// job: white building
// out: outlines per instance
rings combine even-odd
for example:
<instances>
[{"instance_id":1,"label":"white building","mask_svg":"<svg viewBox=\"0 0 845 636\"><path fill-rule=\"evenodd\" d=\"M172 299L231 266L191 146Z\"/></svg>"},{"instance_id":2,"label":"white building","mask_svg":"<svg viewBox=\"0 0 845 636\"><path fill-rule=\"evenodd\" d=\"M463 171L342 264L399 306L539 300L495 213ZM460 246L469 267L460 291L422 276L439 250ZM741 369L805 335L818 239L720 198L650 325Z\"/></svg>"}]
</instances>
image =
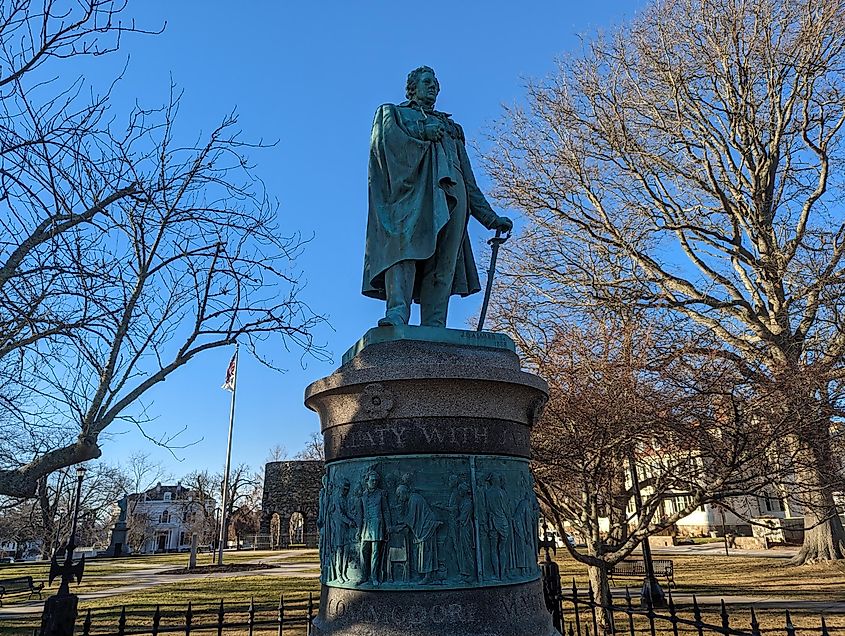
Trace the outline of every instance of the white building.
<instances>
[{"instance_id":1,"label":"white building","mask_svg":"<svg viewBox=\"0 0 845 636\"><path fill-rule=\"evenodd\" d=\"M180 482L172 486L159 484L145 492L132 494L128 496L129 504L128 508L129 544L134 551L142 553L165 552L184 550L190 547L192 534L197 532L199 543L208 543L214 533L215 519L214 514L216 501L195 491L183 487Z\"/></svg>"},{"instance_id":2,"label":"white building","mask_svg":"<svg viewBox=\"0 0 845 636\"><path fill-rule=\"evenodd\" d=\"M764 492L757 496L741 496L728 498L724 507L716 503L705 503L686 516L677 521L675 525L678 536L707 536L713 533L722 534L723 530L730 533L749 536L753 533L750 520L763 518L782 519L786 517L783 503L775 494ZM662 502L662 517L666 518L678 511L685 509L691 502L691 497L680 494L666 496Z\"/></svg>"}]
</instances>

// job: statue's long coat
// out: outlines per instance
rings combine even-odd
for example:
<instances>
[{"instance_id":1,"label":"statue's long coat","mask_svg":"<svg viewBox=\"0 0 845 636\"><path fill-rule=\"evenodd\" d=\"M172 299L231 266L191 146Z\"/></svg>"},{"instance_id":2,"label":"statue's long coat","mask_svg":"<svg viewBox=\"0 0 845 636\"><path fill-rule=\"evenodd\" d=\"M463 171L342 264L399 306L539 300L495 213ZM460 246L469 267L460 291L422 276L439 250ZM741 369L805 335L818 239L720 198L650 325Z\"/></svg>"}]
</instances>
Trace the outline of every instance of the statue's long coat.
<instances>
[{"instance_id":1,"label":"statue's long coat","mask_svg":"<svg viewBox=\"0 0 845 636\"><path fill-rule=\"evenodd\" d=\"M456 200L447 190L456 185L467 189L468 212L489 227L497 217L476 185L466 152L460 127L442 113L435 114L447 125L448 134L439 142L424 141L411 134L398 109L405 107L410 108L410 102L399 105L387 104L380 106L375 115L371 136L369 167L369 205L362 294L385 300L384 273L389 267L402 260L424 261L435 253L438 232L447 224ZM465 231L462 247L458 256L452 294L469 295L481 289L469 238ZM418 289L414 289L414 299L418 300Z\"/></svg>"}]
</instances>

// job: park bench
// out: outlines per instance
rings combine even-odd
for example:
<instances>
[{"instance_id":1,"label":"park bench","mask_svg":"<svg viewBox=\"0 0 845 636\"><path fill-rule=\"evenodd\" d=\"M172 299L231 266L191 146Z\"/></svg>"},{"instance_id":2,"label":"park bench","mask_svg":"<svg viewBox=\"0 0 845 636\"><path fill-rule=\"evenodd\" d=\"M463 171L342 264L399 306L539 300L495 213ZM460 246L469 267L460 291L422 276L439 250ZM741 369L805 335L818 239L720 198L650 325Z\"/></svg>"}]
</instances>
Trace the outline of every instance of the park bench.
<instances>
[{"instance_id":1,"label":"park bench","mask_svg":"<svg viewBox=\"0 0 845 636\"><path fill-rule=\"evenodd\" d=\"M624 560L611 567L608 573L610 581L613 582L615 578L642 578L646 576L645 564L643 560ZM670 588L677 587L674 580L673 561L666 559L653 559L653 564L655 577L665 577L667 584Z\"/></svg>"},{"instance_id":2,"label":"park bench","mask_svg":"<svg viewBox=\"0 0 845 636\"><path fill-rule=\"evenodd\" d=\"M30 598L37 593L40 600L41 594L44 587L44 583L35 584L31 576L25 576L14 578L0 579L0 606L2 606L2 600L5 595L11 594L24 593L28 592Z\"/></svg>"}]
</instances>

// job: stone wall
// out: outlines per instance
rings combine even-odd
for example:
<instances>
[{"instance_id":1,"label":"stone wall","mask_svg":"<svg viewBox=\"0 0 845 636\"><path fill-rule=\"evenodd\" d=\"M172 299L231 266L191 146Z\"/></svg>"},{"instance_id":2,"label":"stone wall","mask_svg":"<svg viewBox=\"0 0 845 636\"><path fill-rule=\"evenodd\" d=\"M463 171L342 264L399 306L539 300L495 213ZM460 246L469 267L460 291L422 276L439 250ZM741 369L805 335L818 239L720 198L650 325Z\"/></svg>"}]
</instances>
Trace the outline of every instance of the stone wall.
<instances>
[{"instance_id":1,"label":"stone wall","mask_svg":"<svg viewBox=\"0 0 845 636\"><path fill-rule=\"evenodd\" d=\"M323 461L294 460L267 463L265 467L261 525L262 543L270 543L271 521L274 513L279 515L281 524L280 537L282 545L286 545L289 535L289 522L292 515L298 511L304 518L304 540L311 547L316 547L318 506L319 496L324 469Z\"/></svg>"}]
</instances>

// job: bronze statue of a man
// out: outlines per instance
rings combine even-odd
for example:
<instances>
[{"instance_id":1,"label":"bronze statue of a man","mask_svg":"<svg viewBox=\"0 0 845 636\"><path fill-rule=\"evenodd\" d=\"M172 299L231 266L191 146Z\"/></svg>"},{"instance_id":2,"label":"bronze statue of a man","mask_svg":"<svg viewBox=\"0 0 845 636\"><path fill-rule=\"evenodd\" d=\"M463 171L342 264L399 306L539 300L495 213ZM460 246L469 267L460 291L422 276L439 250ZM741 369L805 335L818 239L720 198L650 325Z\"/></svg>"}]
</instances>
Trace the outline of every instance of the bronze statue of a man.
<instances>
[{"instance_id":1,"label":"bronze statue of a man","mask_svg":"<svg viewBox=\"0 0 845 636\"><path fill-rule=\"evenodd\" d=\"M510 219L495 213L477 186L466 151L463 131L448 114L434 110L439 84L432 69L424 65L408 74L405 103L381 105L376 112L372 130L369 165L369 206L362 294L386 300L387 309L378 326L394 326L408 324L412 300L420 303L421 325L445 327L450 295L466 296L481 290L467 230L469 216L473 216L489 229L508 231L513 227Z\"/></svg>"}]
</instances>

